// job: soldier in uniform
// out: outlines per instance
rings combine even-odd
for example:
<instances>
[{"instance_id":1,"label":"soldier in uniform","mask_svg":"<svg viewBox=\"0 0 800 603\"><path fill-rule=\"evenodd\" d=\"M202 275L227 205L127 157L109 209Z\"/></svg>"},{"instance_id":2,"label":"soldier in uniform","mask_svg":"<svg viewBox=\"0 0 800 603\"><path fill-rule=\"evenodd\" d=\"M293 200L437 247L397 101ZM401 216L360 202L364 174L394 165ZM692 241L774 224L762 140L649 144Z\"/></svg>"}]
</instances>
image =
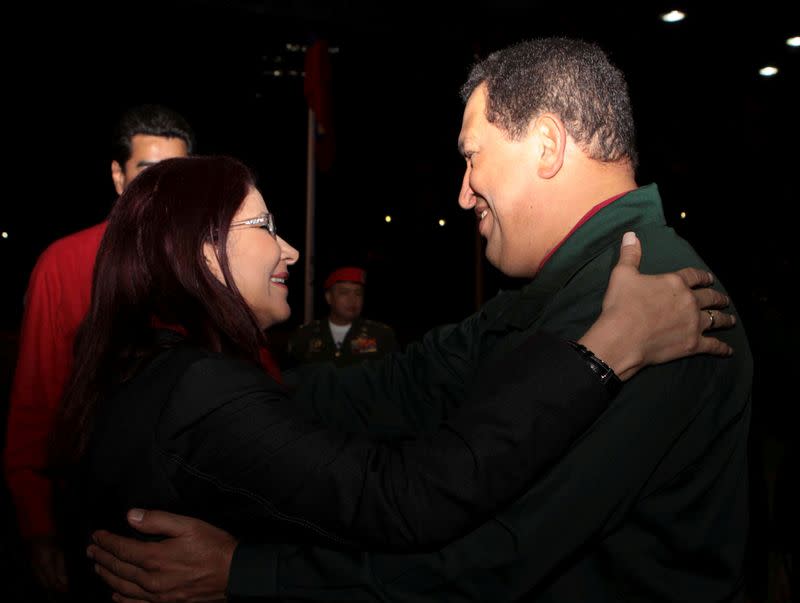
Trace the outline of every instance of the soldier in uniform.
<instances>
[{"instance_id":1,"label":"soldier in uniform","mask_svg":"<svg viewBox=\"0 0 800 603\"><path fill-rule=\"evenodd\" d=\"M330 308L328 319L315 320L299 328L289 339L288 352L292 362L298 364L332 361L338 366L345 366L372 358L378 358L397 349L396 339L392 328L385 324L361 318L364 298L365 270L355 267L343 267L332 272L324 282L325 298Z\"/></svg>"}]
</instances>

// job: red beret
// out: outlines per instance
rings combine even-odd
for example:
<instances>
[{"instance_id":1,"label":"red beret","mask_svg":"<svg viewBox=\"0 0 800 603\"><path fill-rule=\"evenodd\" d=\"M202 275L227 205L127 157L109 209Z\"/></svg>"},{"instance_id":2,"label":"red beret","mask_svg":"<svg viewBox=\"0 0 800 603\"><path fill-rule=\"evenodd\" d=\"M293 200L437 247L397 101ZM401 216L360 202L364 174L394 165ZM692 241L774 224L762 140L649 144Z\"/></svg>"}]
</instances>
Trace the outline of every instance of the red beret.
<instances>
[{"instance_id":1,"label":"red beret","mask_svg":"<svg viewBox=\"0 0 800 603\"><path fill-rule=\"evenodd\" d=\"M355 267L343 267L332 272L326 279L324 283L324 289L327 290L336 283L344 281L365 284L365 272L363 269Z\"/></svg>"}]
</instances>

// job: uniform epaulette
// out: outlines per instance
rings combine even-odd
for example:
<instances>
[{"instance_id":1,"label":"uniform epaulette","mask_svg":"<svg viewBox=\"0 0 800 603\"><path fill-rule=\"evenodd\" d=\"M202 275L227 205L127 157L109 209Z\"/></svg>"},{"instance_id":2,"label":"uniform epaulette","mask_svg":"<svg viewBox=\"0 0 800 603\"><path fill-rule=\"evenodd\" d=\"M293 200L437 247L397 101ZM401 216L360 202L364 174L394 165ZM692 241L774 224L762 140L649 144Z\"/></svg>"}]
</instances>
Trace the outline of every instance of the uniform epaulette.
<instances>
[{"instance_id":1,"label":"uniform epaulette","mask_svg":"<svg viewBox=\"0 0 800 603\"><path fill-rule=\"evenodd\" d=\"M319 326L321 321L318 319L302 325L298 328L299 331L303 331L314 327L318 327Z\"/></svg>"},{"instance_id":2,"label":"uniform epaulette","mask_svg":"<svg viewBox=\"0 0 800 603\"><path fill-rule=\"evenodd\" d=\"M368 319L361 319L364 325L370 327L387 330L391 330L390 326L386 324L381 322Z\"/></svg>"}]
</instances>

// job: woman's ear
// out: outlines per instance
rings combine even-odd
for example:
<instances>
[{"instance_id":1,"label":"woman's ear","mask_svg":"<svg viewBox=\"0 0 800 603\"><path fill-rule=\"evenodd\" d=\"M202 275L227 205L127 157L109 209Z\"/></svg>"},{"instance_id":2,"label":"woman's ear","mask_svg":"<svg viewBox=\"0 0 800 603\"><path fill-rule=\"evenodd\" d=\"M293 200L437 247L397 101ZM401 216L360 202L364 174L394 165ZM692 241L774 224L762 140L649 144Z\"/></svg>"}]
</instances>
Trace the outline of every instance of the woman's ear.
<instances>
[{"instance_id":1,"label":"woman's ear","mask_svg":"<svg viewBox=\"0 0 800 603\"><path fill-rule=\"evenodd\" d=\"M203 252L206 263L212 273L221 283L226 284L226 283L217 252L217 247L210 242L205 242L203 245Z\"/></svg>"}]
</instances>

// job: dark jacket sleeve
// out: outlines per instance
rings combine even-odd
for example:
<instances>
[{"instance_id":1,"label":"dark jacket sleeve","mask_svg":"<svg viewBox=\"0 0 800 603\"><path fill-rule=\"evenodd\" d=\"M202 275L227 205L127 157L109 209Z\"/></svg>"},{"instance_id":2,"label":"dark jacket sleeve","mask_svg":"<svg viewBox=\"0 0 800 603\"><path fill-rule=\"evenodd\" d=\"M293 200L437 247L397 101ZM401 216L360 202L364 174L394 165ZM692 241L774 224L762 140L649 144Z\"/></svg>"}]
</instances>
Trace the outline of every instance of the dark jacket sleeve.
<instances>
[{"instance_id":1,"label":"dark jacket sleeve","mask_svg":"<svg viewBox=\"0 0 800 603\"><path fill-rule=\"evenodd\" d=\"M396 336L394 330L387 325L382 325L383 329L383 334L381 347L380 351L383 353L392 353L398 350L398 346Z\"/></svg>"},{"instance_id":2,"label":"dark jacket sleeve","mask_svg":"<svg viewBox=\"0 0 800 603\"><path fill-rule=\"evenodd\" d=\"M194 505L188 511L238 534L253 535L261 525L264 539L337 543L379 550L421 550L434 548L478 525L497 508L520 494L535 476L559 457L608 405L607 393L573 349L557 339L537 334L497 365L485 368L468 401L431 436L389 444L325 428L320 424L304 420L286 397L256 371L226 359L210 358L194 364L180 381L162 421L159 436L167 469L180 499Z\"/></svg>"},{"instance_id":3,"label":"dark jacket sleeve","mask_svg":"<svg viewBox=\"0 0 800 603\"><path fill-rule=\"evenodd\" d=\"M287 356L291 364L303 363L304 356L308 343L308 331L309 327L305 326L301 326L290 335L287 344Z\"/></svg>"},{"instance_id":4,"label":"dark jacket sleeve","mask_svg":"<svg viewBox=\"0 0 800 603\"><path fill-rule=\"evenodd\" d=\"M697 570L705 566L712 575L703 580L704 587L684 579L665 583L661 563L655 562L659 574L645 574L672 594L662 600L689 601L726 600L711 594L735 583L730 577L740 571L746 525L731 531L729 516L736 516L746 492L746 435L749 423L749 404L731 419L708 400L691 395L691 389L705 381L673 364L651 369L627 383L613 405L564 456L522 496L483 525L436 552L417 555L384 555L371 552L352 552L312 546L274 545L246 541L238 546L230 569L229 590L230 595L348 601L516 601L526 592L552 583L553 571L568 571L592 544L614 535L634 552L627 553L628 571L642 573L641 562L654 556L641 553L641 542L648 543L635 520L633 534L622 534L633 505L639 500L638 517L677 527L686 535L669 546L691 549L699 544L692 536L700 533L711 542L734 542L718 548L718 561L700 564L687 552L672 558ZM699 441L698 432L710 440L694 450L700 457L686 455L676 477L663 451L690 439ZM730 421L728 428L711 442L707 421ZM692 508L677 520L676 508ZM702 363L725 362L704 357ZM705 382L714 383L715 377L707 373ZM706 393L720 389L718 385L706 388ZM715 409L697 415L702 408Z\"/></svg>"},{"instance_id":5,"label":"dark jacket sleeve","mask_svg":"<svg viewBox=\"0 0 800 603\"><path fill-rule=\"evenodd\" d=\"M430 331L419 341L411 343L401 352L392 353L375 360L337 369L332 363L298 367L297 372L284 374L284 381L293 388L293 400L329 425L353 432L374 432L376 428L383 429L387 423L386 415L390 415L390 424L395 431L416 432L434 430L450 411L450 407L463 403L469 397L469 385L474 380L479 348L474 343L480 340L481 313L476 313L460 323L441 326ZM376 417L375 410L379 405L382 412Z\"/></svg>"}]
</instances>

